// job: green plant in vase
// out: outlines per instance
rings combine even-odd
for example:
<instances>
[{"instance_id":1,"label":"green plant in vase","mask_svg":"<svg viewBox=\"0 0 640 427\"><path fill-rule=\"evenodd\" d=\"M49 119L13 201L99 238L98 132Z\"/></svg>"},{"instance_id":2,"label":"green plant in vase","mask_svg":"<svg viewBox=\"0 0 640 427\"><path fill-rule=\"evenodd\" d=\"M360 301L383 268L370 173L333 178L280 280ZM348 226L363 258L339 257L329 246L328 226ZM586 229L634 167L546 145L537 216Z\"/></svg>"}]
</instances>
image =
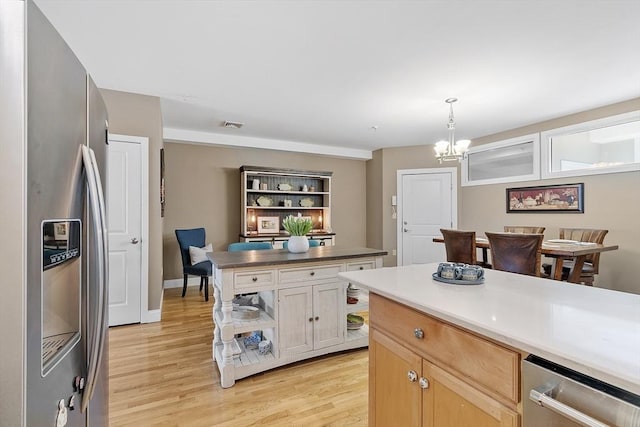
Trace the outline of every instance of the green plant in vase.
<instances>
[{"instance_id":1,"label":"green plant in vase","mask_svg":"<svg viewBox=\"0 0 640 427\"><path fill-rule=\"evenodd\" d=\"M297 253L306 252L310 246L306 235L312 230L313 226L312 221L307 218L303 218L299 213L297 217L295 217L290 215L285 218L282 223L283 227L291 236L287 245L288 252Z\"/></svg>"}]
</instances>

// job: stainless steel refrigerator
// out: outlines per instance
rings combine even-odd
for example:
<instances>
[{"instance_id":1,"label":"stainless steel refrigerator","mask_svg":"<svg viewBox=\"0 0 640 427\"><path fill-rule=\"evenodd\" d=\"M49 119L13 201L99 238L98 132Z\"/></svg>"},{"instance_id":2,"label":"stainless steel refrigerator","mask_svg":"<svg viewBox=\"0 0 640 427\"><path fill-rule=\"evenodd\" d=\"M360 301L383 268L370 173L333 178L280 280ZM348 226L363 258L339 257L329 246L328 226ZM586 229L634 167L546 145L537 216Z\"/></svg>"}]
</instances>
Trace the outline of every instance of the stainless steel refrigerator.
<instances>
[{"instance_id":1,"label":"stainless steel refrigerator","mask_svg":"<svg viewBox=\"0 0 640 427\"><path fill-rule=\"evenodd\" d=\"M107 238L104 196L106 192L99 174L106 169L107 119L106 108L97 88L73 52L31 0L0 0L0 209L0 248L0 426L100 426L108 424L107 317Z\"/></svg>"}]
</instances>

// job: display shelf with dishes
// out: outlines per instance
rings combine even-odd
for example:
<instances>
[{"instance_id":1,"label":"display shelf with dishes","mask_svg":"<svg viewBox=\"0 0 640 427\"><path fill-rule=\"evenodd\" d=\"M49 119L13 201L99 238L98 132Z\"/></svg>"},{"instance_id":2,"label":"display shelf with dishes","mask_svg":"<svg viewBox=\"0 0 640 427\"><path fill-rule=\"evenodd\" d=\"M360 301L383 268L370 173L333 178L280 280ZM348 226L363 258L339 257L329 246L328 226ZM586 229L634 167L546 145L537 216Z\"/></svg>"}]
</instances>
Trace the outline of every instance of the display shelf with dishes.
<instances>
[{"instance_id":1,"label":"display shelf with dishes","mask_svg":"<svg viewBox=\"0 0 640 427\"><path fill-rule=\"evenodd\" d=\"M289 236L282 228L282 221L289 215L300 215L311 218L313 225L313 229L310 235L317 239L321 240L321 245L335 245L335 235L331 228L331 186L332 172L320 171L308 171L250 166L242 166L240 170L241 174L241 220L240 241L271 241L275 248L281 248L283 243ZM258 217L278 217L279 231L266 233L262 232L258 224Z\"/></svg>"},{"instance_id":2,"label":"display shelf with dishes","mask_svg":"<svg viewBox=\"0 0 640 427\"><path fill-rule=\"evenodd\" d=\"M358 288L349 282L346 291L346 295L347 303L346 308L347 314L346 318L347 322L347 329L346 340L349 341L361 339L364 337L368 337L368 327L366 317L368 318L368 293L364 290Z\"/></svg>"}]
</instances>

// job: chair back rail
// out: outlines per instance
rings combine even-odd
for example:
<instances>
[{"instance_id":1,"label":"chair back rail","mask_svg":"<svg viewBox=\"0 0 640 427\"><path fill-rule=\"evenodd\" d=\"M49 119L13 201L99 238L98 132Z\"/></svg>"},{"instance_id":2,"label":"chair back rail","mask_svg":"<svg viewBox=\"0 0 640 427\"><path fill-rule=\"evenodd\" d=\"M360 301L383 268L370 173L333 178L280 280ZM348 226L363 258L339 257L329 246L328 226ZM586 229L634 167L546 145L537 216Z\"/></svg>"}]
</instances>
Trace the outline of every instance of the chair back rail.
<instances>
[{"instance_id":1,"label":"chair back rail","mask_svg":"<svg viewBox=\"0 0 640 427\"><path fill-rule=\"evenodd\" d=\"M444 239L447 261L452 262L470 264L474 265L477 264L476 243L476 235L475 231L466 231L447 229L440 229Z\"/></svg>"},{"instance_id":2,"label":"chair back rail","mask_svg":"<svg viewBox=\"0 0 640 427\"><path fill-rule=\"evenodd\" d=\"M266 242L235 242L228 245L227 251L232 252L240 251L259 250L264 250L273 249L272 243Z\"/></svg>"},{"instance_id":3,"label":"chair back rail","mask_svg":"<svg viewBox=\"0 0 640 427\"><path fill-rule=\"evenodd\" d=\"M485 232L491 248L491 256L493 268L499 270L535 276L540 276L541 262L541 253L542 243L544 236L540 234L510 233L499 233Z\"/></svg>"},{"instance_id":4,"label":"chair back rail","mask_svg":"<svg viewBox=\"0 0 640 427\"><path fill-rule=\"evenodd\" d=\"M504 226L504 232L519 233L533 234L535 233L539 234L543 234L546 228L547 227L533 226Z\"/></svg>"},{"instance_id":5,"label":"chair back rail","mask_svg":"<svg viewBox=\"0 0 640 427\"><path fill-rule=\"evenodd\" d=\"M599 229L569 228L560 228L559 235L561 239L576 240L582 242L589 242L603 244L605 237L609 230ZM592 264L593 271L592 274L598 274L600 253L594 253L596 254L591 254L586 257L585 262Z\"/></svg>"}]
</instances>

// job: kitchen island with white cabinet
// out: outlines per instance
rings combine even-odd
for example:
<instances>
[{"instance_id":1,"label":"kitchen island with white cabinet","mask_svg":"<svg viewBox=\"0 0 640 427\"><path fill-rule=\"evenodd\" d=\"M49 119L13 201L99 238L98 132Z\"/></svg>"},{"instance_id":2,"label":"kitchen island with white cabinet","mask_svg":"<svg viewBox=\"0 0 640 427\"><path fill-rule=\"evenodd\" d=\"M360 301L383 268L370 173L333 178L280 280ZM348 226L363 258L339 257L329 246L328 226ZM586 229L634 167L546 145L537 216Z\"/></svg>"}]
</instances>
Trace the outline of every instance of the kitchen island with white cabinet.
<instances>
[{"instance_id":1,"label":"kitchen island with white cabinet","mask_svg":"<svg viewBox=\"0 0 640 427\"><path fill-rule=\"evenodd\" d=\"M522 359L532 354L635 394L640 394L640 296L493 270L485 270L485 282L478 285L460 285L437 282L431 276L438 269L436 263L383 269L373 272L344 272L339 276L370 291L370 384L369 415L370 425L383 425L391 420L398 425L464 425L470 420L487 422L481 425L520 426L522 412L522 401L520 369ZM382 393L391 387L397 392L382 405ZM452 412L459 413L461 418L449 419ZM448 413L447 417L436 419L438 413ZM447 412L448 407L457 409Z\"/></svg>"},{"instance_id":2,"label":"kitchen island with white cabinet","mask_svg":"<svg viewBox=\"0 0 640 427\"><path fill-rule=\"evenodd\" d=\"M368 329L366 325L358 329L348 328L347 313L368 310L366 294L362 295L357 304L347 304L347 282L337 275L342 272L382 268L382 258L387 252L375 249L332 246L311 247L306 253L290 253L286 250L260 250L233 252L216 252L207 254L213 264L215 301L213 312L215 326L212 353L220 372L222 387L232 387L237 379L297 361L334 352L368 346ZM234 307L234 298L239 296L252 306L243 308L255 312L255 318L243 318ZM256 343L251 341L251 335L262 341L262 346L255 349Z\"/></svg>"}]
</instances>

